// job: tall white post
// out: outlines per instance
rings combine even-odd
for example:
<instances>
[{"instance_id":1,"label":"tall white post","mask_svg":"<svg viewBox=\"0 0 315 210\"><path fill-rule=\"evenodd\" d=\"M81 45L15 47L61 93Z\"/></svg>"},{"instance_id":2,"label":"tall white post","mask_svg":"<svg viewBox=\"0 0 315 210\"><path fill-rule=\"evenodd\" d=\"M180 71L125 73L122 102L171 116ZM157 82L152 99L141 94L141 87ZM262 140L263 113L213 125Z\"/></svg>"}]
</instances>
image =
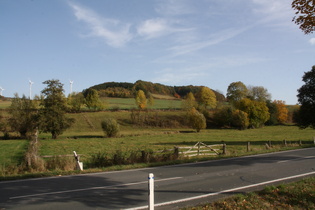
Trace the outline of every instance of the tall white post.
<instances>
[{"instance_id":1,"label":"tall white post","mask_svg":"<svg viewBox=\"0 0 315 210\"><path fill-rule=\"evenodd\" d=\"M148 184L149 198L149 202L148 206L149 208L147 209L151 210L154 210L154 174L152 173L150 173L148 177Z\"/></svg>"},{"instance_id":2,"label":"tall white post","mask_svg":"<svg viewBox=\"0 0 315 210\"><path fill-rule=\"evenodd\" d=\"M29 98L31 101L32 97L32 93L31 88L32 90L32 85L35 83L30 80L29 81L29 88L30 94Z\"/></svg>"},{"instance_id":3,"label":"tall white post","mask_svg":"<svg viewBox=\"0 0 315 210\"><path fill-rule=\"evenodd\" d=\"M72 93L72 89L73 81L70 80L69 83L70 81L70 96Z\"/></svg>"}]
</instances>

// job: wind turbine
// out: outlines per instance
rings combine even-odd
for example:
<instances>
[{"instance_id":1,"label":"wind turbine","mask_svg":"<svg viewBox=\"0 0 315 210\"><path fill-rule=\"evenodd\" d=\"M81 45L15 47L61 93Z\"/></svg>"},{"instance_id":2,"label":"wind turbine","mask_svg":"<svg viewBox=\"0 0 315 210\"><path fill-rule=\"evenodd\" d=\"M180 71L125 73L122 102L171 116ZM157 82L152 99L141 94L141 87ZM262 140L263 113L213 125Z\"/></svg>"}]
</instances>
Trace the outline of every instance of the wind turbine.
<instances>
[{"instance_id":1,"label":"wind turbine","mask_svg":"<svg viewBox=\"0 0 315 210\"><path fill-rule=\"evenodd\" d=\"M32 94L31 90L32 86L34 83L34 81L33 83L30 79L29 81L29 85L30 93L29 99L31 100L32 98Z\"/></svg>"},{"instance_id":2,"label":"wind turbine","mask_svg":"<svg viewBox=\"0 0 315 210\"><path fill-rule=\"evenodd\" d=\"M6 90L1 87L0 88L0 96L2 96L2 91L4 90Z\"/></svg>"},{"instance_id":3,"label":"wind turbine","mask_svg":"<svg viewBox=\"0 0 315 210\"><path fill-rule=\"evenodd\" d=\"M70 85L70 96L72 93L72 86L74 81L70 80L69 79Z\"/></svg>"}]
</instances>

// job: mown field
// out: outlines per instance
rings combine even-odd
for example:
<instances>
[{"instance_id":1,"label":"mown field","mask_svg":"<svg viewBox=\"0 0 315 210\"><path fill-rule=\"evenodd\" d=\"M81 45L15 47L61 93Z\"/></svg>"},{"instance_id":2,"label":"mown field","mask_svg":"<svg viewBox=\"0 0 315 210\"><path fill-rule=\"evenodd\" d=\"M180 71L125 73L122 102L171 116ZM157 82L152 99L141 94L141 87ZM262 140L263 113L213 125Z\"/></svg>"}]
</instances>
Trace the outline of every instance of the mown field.
<instances>
[{"instance_id":1,"label":"mown field","mask_svg":"<svg viewBox=\"0 0 315 210\"><path fill-rule=\"evenodd\" d=\"M105 109L111 110L114 109L132 109L137 108L134 98L101 98L102 101L105 105ZM174 100L174 98L168 97L167 96L163 97L158 95L156 95L157 99L154 99L154 105L148 108L157 109L180 109L181 107L181 100ZM4 109L8 108L11 104L11 100L0 100L0 109ZM84 106L81 108L86 109Z\"/></svg>"}]
</instances>

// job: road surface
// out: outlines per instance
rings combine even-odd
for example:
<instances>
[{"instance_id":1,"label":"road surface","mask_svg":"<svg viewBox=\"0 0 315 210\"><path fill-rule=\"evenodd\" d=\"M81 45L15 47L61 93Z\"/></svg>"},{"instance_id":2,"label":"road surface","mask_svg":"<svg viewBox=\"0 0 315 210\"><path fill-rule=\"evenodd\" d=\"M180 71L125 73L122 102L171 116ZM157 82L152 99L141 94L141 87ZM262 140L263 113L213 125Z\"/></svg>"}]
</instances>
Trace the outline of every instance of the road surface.
<instances>
[{"instance_id":1,"label":"road surface","mask_svg":"<svg viewBox=\"0 0 315 210\"><path fill-rule=\"evenodd\" d=\"M193 205L201 202L210 201L236 193L258 190L267 185L272 185L295 180L308 176L315 176L315 148L304 149L252 156L178 165L113 172L107 172L81 175L44 178L0 182L0 209L77 209L146 209L148 202L148 174L153 172L155 179L155 209L175 209L189 205Z\"/></svg>"}]
</instances>

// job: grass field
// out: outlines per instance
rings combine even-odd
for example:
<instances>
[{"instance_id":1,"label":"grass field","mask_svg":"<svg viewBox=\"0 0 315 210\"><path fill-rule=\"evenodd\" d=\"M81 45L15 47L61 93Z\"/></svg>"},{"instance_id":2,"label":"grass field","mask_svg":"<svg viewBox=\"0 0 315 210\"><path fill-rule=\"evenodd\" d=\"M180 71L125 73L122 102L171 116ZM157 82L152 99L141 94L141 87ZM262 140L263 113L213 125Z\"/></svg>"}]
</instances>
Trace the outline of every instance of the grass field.
<instances>
[{"instance_id":1,"label":"grass field","mask_svg":"<svg viewBox=\"0 0 315 210\"><path fill-rule=\"evenodd\" d=\"M16 165L20 164L24 154L26 150L28 145L28 141L26 140L3 140L1 141L0 142L0 168L1 166L3 167L11 165Z\"/></svg>"},{"instance_id":2,"label":"grass field","mask_svg":"<svg viewBox=\"0 0 315 210\"><path fill-rule=\"evenodd\" d=\"M7 100L7 101L0 100L0 109L4 109L8 108L11 104L11 101Z\"/></svg>"},{"instance_id":3,"label":"grass field","mask_svg":"<svg viewBox=\"0 0 315 210\"><path fill-rule=\"evenodd\" d=\"M112 155L115 151L120 150L124 152L144 150L150 149L154 151L165 149L171 149L175 146L192 146L200 141L209 145L221 143L224 141L227 145L227 156L233 157L233 156L253 154L267 152L265 144L271 140L273 146L268 152L288 149L293 147L298 148L298 143L301 139L303 144L309 146L313 144L312 140L315 135L315 131L311 129L301 130L294 126L272 126L259 129L252 129L243 131L215 129L204 130L199 133L189 132L189 129L178 130L148 129L143 129L141 134L135 134L118 138L106 138L102 137L102 132L94 133L100 135L83 136L71 137L65 133L60 139L54 140L49 139L41 140L41 144L40 155L61 155L72 154L72 150L87 157L98 152L104 152ZM247 142L251 141L251 151L247 152ZM289 145L285 148L282 142L285 138Z\"/></svg>"},{"instance_id":4,"label":"grass field","mask_svg":"<svg viewBox=\"0 0 315 210\"><path fill-rule=\"evenodd\" d=\"M197 134L187 127L175 128L140 127L132 124L130 120L130 116L131 112L127 111L112 112L111 111L91 112L72 114L67 114L71 117L75 119L75 124L56 140L52 140L50 134L44 133L40 133L40 155L61 155L72 154L72 150L88 156L100 152L114 153L117 150L127 151L134 150L144 150L148 149L157 150L174 148L174 146L192 146L199 141L209 145L225 142L227 145L228 156L235 156L239 154L253 154L265 151L265 145L268 141L272 141L273 150L286 149L281 146L284 139L288 142L289 146L298 146L297 143L301 140L306 143L311 143L315 134L315 129L306 129L302 130L295 126L268 126L258 129L237 130L233 129L206 129ZM26 148L25 146L26 142L22 140L5 140L0 143L1 148L0 163L5 164L12 162L16 162L16 157L20 158ZM101 128L101 121L106 118L115 118L120 123L121 129L121 137L117 138L104 138L104 134ZM159 111L152 114L164 118L176 118L185 117L184 112L180 111ZM247 141L251 141L251 151L247 153L246 148Z\"/></svg>"},{"instance_id":5,"label":"grass field","mask_svg":"<svg viewBox=\"0 0 315 210\"><path fill-rule=\"evenodd\" d=\"M134 98L113 98L107 97L109 98L101 98L101 99L106 106L105 110L106 109L132 109L137 108ZM181 100L174 100L174 98L169 96L170 97L166 96L164 97L160 96L159 98L155 99L154 100L154 104L153 106L148 108L157 109L177 109L181 108ZM11 105L11 101L7 100L6 101L0 100L0 109L6 109Z\"/></svg>"},{"instance_id":6,"label":"grass field","mask_svg":"<svg viewBox=\"0 0 315 210\"><path fill-rule=\"evenodd\" d=\"M123 109L130 109L137 108L136 104L135 103L135 99L131 98L106 98L105 101L106 104L108 104L108 109L118 109L116 108ZM181 108L181 100L168 100L168 98L164 98L166 99L154 99L154 105L151 107L148 108L157 109L177 109Z\"/></svg>"}]
</instances>

